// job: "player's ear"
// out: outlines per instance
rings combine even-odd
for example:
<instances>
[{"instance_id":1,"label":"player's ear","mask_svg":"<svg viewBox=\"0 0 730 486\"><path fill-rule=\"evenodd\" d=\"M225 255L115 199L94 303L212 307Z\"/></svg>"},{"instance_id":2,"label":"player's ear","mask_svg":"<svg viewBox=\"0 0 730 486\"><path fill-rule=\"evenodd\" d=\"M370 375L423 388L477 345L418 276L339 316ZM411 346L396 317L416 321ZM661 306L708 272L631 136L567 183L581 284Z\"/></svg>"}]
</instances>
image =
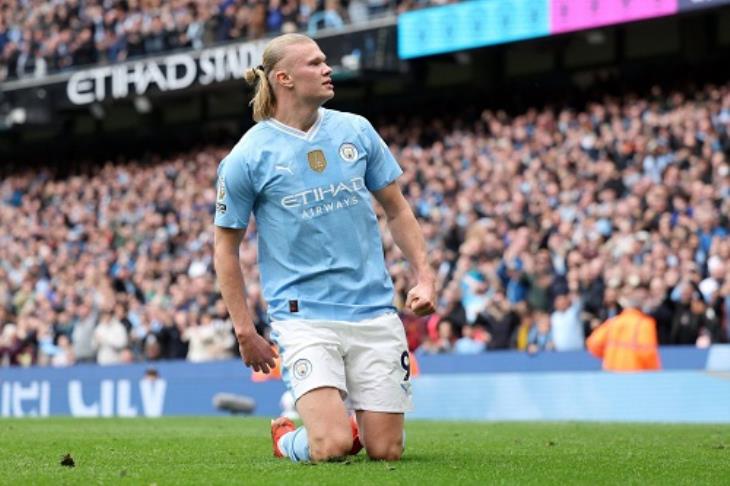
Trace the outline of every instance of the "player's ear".
<instances>
[{"instance_id":1,"label":"player's ear","mask_svg":"<svg viewBox=\"0 0 730 486\"><path fill-rule=\"evenodd\" d=\"M281 86L288 88L293 88L293 80L291 76L286 71L282 70L275 71L275 79L277 83Z\"/></svg>"}]
</instances>

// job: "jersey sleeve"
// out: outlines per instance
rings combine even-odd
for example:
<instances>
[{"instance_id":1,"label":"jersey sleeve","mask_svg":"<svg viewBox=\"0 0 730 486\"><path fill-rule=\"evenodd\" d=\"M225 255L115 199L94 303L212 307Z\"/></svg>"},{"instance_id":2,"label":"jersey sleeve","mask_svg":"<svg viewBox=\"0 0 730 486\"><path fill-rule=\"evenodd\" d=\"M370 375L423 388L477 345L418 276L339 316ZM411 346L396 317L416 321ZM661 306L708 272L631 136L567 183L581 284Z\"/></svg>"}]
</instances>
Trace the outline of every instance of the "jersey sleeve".
<instances>
[{"instance_id":1,"label":"jersey sleeve","mask_svg":"<svg viewBox=\"0 0 730 486\"><path fill-rule=\"evenodd\" d=\"M395 180L402 174L402 170L390 151L386 143L379 135L367 119L360 117L361 121L364 126L363 131L366 141L365 142L368 152L366 169L365 174L365 183L368 190L372 192L383 188Z\"/></svg>"},{"instance_id":2,"label":"jersey sleeve","mask_svg":"<svg viewBox=\"0 0 730 486\"><path fill-rule=\"evenodd\" d=\"M231 153L219 164L216 191L216 207L214 223L220 227L242 229L247 226L254 203L256 194L248 167L240 157Z\"/></svg>"}]
</instances>

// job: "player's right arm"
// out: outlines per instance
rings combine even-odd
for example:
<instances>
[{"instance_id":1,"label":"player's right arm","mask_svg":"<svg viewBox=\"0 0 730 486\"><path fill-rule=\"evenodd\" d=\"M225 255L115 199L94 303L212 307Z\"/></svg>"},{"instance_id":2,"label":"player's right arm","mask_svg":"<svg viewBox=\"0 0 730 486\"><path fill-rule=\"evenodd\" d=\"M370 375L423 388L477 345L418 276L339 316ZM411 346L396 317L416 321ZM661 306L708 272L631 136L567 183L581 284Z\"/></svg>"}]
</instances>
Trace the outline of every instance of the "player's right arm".
<instances>
[{"instance_id":1,"label":"player's right arm","mask_svg":"<svg viewBox=\"0 0 730 486\"><path fill-rule=\"evenodd\" d=\"M245 283L239 260L239 249L245 230L232 228L215 227L215 242L214 261L219 287L233 324L242 358L245 364L257 371L267 373L276 366L274 360L276 355L267 341L257 334L246 300Z\"/></svg>"},{"instance_id":2,"label":"player's right arm","mask_svg":"<svg viewBox=\"0 0 730 486\"><path fill-rule=\"evenodd\" d=\"M246 292L244 279L239 260L239 248L248 223L256 196L256 190L242 151L233 150L220 164L218 171L215 223L215 235L214 262L220 290L232 321L244 363L255 370L266 373L275 366L274 359L276 355L266 340L257 334L246 301Z\"/></svg>"}]
</instances>

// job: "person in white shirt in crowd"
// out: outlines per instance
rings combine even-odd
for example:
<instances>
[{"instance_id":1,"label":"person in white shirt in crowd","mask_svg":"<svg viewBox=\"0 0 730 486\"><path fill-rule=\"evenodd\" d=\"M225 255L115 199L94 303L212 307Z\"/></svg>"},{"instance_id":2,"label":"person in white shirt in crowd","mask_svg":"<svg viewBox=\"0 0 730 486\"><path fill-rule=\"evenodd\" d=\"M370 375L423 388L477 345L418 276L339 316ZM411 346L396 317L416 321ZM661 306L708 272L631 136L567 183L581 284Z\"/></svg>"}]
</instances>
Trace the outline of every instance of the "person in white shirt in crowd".
<instances>
[{"instance_id":1,"label":"person in white shirt in crowd","mask_svg":"<svg viewBox=\"0 0 730 486\"><path fill-rule=\"evenodd\" d=\"M123 363L123 352L128 344L128 334L126 329L119 319L109 312L103 312L93 335L93 345L97 352L97 363L101 365L110 365Z\"/></svg>"}]
</instances>

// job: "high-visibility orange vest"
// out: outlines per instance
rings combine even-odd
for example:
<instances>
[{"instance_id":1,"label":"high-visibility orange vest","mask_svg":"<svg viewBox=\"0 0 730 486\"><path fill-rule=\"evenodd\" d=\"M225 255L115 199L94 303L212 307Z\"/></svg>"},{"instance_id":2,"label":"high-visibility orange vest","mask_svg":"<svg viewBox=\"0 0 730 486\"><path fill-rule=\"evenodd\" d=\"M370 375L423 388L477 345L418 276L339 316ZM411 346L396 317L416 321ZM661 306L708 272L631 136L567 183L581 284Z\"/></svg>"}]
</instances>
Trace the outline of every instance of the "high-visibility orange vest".
<instances>
[{"instance_id":1,"label":"high-visibility orange vest","mask_svg":"<svg viewBox=\"0 0 730 486\"><path fill-rule=\"evenodd\" d=\"M608 320L594 330L586 342L588 350L597 357L603 359L603 369L609 371L629 371L658 370L662 368L658 351L656 324L653 318L636 309L626 309L620 314Z\"/></svg>"}]
</instances>

